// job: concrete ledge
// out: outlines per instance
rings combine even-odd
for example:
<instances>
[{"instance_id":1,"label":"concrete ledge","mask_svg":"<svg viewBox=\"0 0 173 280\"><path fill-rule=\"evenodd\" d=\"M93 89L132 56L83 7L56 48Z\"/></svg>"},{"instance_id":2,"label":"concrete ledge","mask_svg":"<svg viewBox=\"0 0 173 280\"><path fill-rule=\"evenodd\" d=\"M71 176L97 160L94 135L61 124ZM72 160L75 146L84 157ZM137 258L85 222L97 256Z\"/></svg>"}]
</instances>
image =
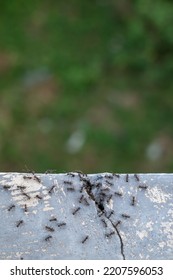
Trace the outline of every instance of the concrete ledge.
<instances>
[{"instance_id":1,"label":"concrete ledge","mask_svg":"<svg viewBox=\"0 0 173 280\"><path fill-rule=\"evenodd\" d=\"M173 174L117 174L113 173L91 174L84 174L80 172L71 172L64 174L44 174L22 173L0 173L0 259L130 259L173 259Z\"/></svg>"}]
</instances>

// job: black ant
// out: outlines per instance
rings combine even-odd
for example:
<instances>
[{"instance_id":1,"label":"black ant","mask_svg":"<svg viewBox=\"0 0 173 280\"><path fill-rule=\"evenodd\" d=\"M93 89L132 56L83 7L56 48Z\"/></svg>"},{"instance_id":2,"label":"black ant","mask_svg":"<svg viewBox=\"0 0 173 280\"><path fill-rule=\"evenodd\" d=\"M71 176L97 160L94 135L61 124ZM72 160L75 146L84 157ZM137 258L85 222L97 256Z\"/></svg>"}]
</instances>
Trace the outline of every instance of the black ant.
<instances>
[{"instance_id":1,"label":"black ant","mask_svg":"<svg viewBox=\"0 0 173 280\"><path fill-rule=\"evenodd\" d=\"M115 192L113 193L117 196L122 196L123 194L119 192Z\"/></svg>"},{"instance_id":2,"label":"black ant","mask_svg":"<svg viewBox=\"0 0 173 280\"><path fill-rule=\"evenodd\" d=\"M23 224L23 220L22 220L18 221L18 222L16 226L17 227L18 227Z\"/></svg>"},{"instance_id":3,"label":"black ant","mask_svg":"<svg viewBox=\"0 0 173 280\"><path fill-rule=\"evenodd\" d=\"M105 227L107 227L107 224L105 220L103 219L101 219L102 222Z\"/></svg>"},{"instance_id":4,"label":"black ant","mask_svg":"<svg viewBox=\"0 0 173 280\"><path fill-rule=\"evenodd\" d=\"M39 195L34 196L39 199L41 199L43 198Z\"/></svg>"},{"instance_id":5,"label":"black ant","mask_svg":"<svg viewBox=\"0 0 173 280\"><path fill-rule=\"evenodd\" d=\"M51 232L54 232L55 231L52 227L46 226L45 225L45 229Z\"/></svg>"},{"instance_id":6,"label":"black ant","mask_svg":"<svg viewBox=\"0 0 173 280\"><path fill-rule=\"evenodd\" d=\"M55 187L55 185L53 185L48 192L48 193L52 193L52 192Z\"/></svg>"},{"instance_id":7,"label":"black ant","mask_svg":"<svg viewBox=\"0 0 173 280\"><path fill-rule=\"evenodd\" d=\"M74 215L82 208L78 207L71 213Z\"/></svg>"},{"instance_id":8,"label":"black ant","mask_svg":"<svg viewBox=\"0 0 173 280\"><path fill-rule=\"evenodd\" d=\"M126 174L126 182L129 182L129 174Z\"/></svg>"},{"instance_id":9,"label":"black ant","mask_svg":"<svg viewBox=\"0 0 173 280\"><path fill-rule=\"evenodd\" d=\"M124 214L120 215L124 218L130 218L130 215Z\"/></svg>"},{"instance_id":10,"label":"black ant","mask_svg":"<svg viewBox=\"0 0 173 280\"><path fill-rule=\"evenodd\" d=\"M112 198L113 195L112 194L108 197L107 202L108 204Z\"/></svg>"},{"instance_id":11,"label":"black ant","mask_svg":"<svg viewBox=\"0 0 173 280\"><path fill-rule=\"evenodd\" d=\"M82 193L85 187L84 184L80 189L80 193Z\"/></svg>"},{"instance_id":12,"label":"black ant","mask_svg":"<svg viewBox=\"0 0 173 280\"><path fill-rule=\"evenodd\" d=\"M113 179L113 176L111 175L105 175L104 177L108 179Z\"/></svg>"},{"instance_id":13,"label":"black ant","mask_svg":"<svg viewBox=\"0 0 173 280\"><path fill-rule=\"evenodd\" d=\"M113 231L104 235L109 238L110 237L115 234L115 231Z\"/></svg>"},{"instance_id":14,"label":"black ant","mask_svg":"<svg viewBox=\"0 0 173 280\"><path fill-rule=\"evenodd\" d=\"M6 190L11 188L11 186L5 185L2 187Z\"/></svg>"},{"instance_id":15,"label":"black ant","mask_svg":"<svg viewBox=\"0 0 173 280\"><path fill-rule=\"evenodd\" d=\"M114 211L112 209L109 214L110 215L107 215L108 220L110 218L113 213L114 215Z\"/></svg>"},{"instance_id":16,"label":"black ant","mask_svg":"<svg viewBox=\"0 0 173 280\"><path fill-rule=\"evenodd\" d=\"M33 173L33 177L34 175L33 179L37 181L39 183L41 183L41 179Z\"/></svg>"},{"instance_id":17,"label":"black ant","mask_svg":"<svg viewBox=\"0 0 173 280\"><path fill-rule=\"evenodd\" d=\"M121 224L121 221L119 219L116 224L113 226L116 227L120 224Z\"/></svg>"},{"instance_id":18,"label":"black ant","mask_svg":"<svg viewBox=\"0 0 173 280\"><path fill-rule=\"evenodd\" d=\"M72 185L72 182L70 181L64 181L64 184Z\"/></svg>"},{"instance_id":19,"label":"black ant","mask_svg":"<svg viewBox=\"0 0 173 280\"><path fill-rule=\"evenodd\" d=\"M111 173L114 174L112 175L118 178L120 178L120 175L115 173Z\"/></svg>"},{"instance_id":20,"label":"black ant","mask_svg":"<svg viewBox=\"0 0 173 280\"><path fill-rule=\"evenodd\" d=\"M84 195L81 195L80 200L79 198L79 203L81 203L84 197Z\"/></svg>"},{"instance_id":21,"label":"black ant","mask_svg":"<svg viewBox=\"0 0 173 280\"><path fill-rule=\"evenodd\" d=\"M66 175L73 177L75 177L75 174L71 172L68 172Z\"/></svg>"},{"instance_id":22,"label":"black ant","mask_svg":"<svg viewBox=\"0 0 173 280\"><path fill-rule=\"evenodd\" d=\"M45 241L49 241L52 237L53 236L49 235L45 238Z\"/></svg>"},{"instance_id":23,"label":"black ant","mask_svg":"<svg viewBox=\"0 0 173 280\"><path fill-rule=\"evenodd\" d=\"M88 240L89 236L88 235L82 240L82 244L83 244Z\"/></svg>"},{"instance_id":24,"label":"black ant","mask_svg":"<svg viewBox=\"0 0 173 280\"><path fill-rule=\"evenodd\" d=\"M107 180L105 181L106 183L107 184L111 186L114 184L112 183Z\"/></svg>"},{"instance_id":25,"label":"black ant","mask_svg":"<svg viewBox=\"0 0 173 280\"><path fill-rule=\"evenodd\" d=\"M14 207L15 209L15 205L14 204L12 205L8 208L8 211L11 211Z\"/></svg>"},{"instance_id":26,"label":"black ant","mask_svg":"<svg viewBox=\"0 0 173 280\"><path fill-rule=\"evenodd\" d=\"M59 222L58 227L65 226L67 224L64 222L61 223L60 224Z\"/></svg>"},{"instance_id":27,"label":"black ant","mask_svg":"<svg viewBox=\"0 0 173 280\"><path fill-rule=\"evenodd\" d=\"M143 189L147 189L149 187L141 185L139 186L138 187L138 188Z\"/></svg>"},{"instance_id":28,"label":"black ant","mask_svg":"<svg viewBox=\"0 0 173 280\"><path fill-rule=\"evenodd\" d=\"M55 221L57 221L57 218L53 217L50 219L49 220L50 222Z\"/></svg>"},{"instance_id":29,"label":"black ant","mask_svg":"<svg viewBox=\"0 0 173 280\"><path fill-rule=\"evenodd\" d=\"M140 181L139 176L136 174L134 174L135 179L138 181Z\"/></svg>"},{"instance_id":30,"label":"black ant","mask_svg":"<svg viewBox=\"0 0 173 280\"><path fill-rule=\"evenodd\" d=\"M27 212L28 212L28 209L26 203L24 206L24 211Z\"/></svg>"},{"instance_id":31,"label":"black ant","mask_svg":"<svg viewBox=\"0 0 173 280\"><path fill-rule=\"evenodd\" d=\"M132 200L131 205L134 206L135 206L136 200L134 196L132 196Z\"/></svg>"},{"instance_id":32,"label":"black ant","mask_svg":"<svg viewBox=\"0 0 173 280\"><path fill-rule=\"evenodd\" d=\"M18 186L16 187L22 191L27 188L24 186Z\"/></svg>"},{"instance_id":33,"label":"black ant","mask_svg":"<svg viewBox=\"0 0 173 280\"><path fill-rule=\"evenodd\" d=\"M30 180L34 178L32 176L28 176L25 175L24 174L23 179L28 180Z\"/></svg>"},{"instance_id":34,"label":"black ant","mask_svg":"<svg viewBox=\"0 0 173 280\"><path fill-rule=\"evenodd\" d=\"M29 199L31 199L31 197L26 193L23 192L21 193Z\"/></svg>"},{"instance_id":35,"label":"black ant","mask_svg":"<svg viewBox=\"0 0 173 280\"><path fill-rule=\"evenodd\" d=\"M67 191L71 191L71 192L75 191L74 187L67 187Z\"/></svg>"}]
</instances>

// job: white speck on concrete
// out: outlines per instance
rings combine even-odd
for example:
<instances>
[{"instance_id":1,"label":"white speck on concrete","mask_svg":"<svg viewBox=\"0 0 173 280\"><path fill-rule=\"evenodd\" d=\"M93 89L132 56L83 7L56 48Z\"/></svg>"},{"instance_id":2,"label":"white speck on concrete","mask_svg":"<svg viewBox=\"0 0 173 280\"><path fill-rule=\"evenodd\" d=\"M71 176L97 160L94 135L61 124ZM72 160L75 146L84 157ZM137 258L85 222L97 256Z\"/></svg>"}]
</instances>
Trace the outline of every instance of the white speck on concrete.
<instances>
[{"instance_id":1,"label":"white speck on concrete","mask_svg":"<svg viewBox=\"0 0 173 280\"><path fill-rule=\"evenodd\" d=\"M136 235L141 239L145 238L143 237L148 237L148 232L145 230L141 231L136 231Z\"/></svg>"},{"instance_id":2,"label":"white speck on concrete","mask_svg":"<svg viewBox=\"0 0 173 280\"><path fill-rule=\"evenodd\" d=\"M169 195L164 193L161 189L157 187L152 187L154 188L148 189L148 193L147 191L146 195L150 200L151 201L157 203L166 203L167 200L170 196Z\"/></svg>"}]
</instances>

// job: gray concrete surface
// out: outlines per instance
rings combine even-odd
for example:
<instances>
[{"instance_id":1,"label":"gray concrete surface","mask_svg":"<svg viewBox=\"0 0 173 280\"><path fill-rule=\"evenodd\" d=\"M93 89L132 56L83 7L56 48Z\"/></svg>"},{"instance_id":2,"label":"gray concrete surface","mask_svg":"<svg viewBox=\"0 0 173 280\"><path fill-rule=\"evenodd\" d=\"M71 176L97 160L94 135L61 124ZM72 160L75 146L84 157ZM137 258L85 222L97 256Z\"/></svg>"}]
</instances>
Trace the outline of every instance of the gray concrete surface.
<instances>
[{"instance_id":1,"label":"gray concrete surface","mask_svg":"<svg viewBox=\"0 0 173 280\"><path fill-rule=\"evenodd\" d=\"M130 260L143 259L173 259L173 174L117 174L107 173L86 175L81 173L74 172L63 174L0 173L0 259L116 259L126 259Z\"/></svg>"}]
</instances>

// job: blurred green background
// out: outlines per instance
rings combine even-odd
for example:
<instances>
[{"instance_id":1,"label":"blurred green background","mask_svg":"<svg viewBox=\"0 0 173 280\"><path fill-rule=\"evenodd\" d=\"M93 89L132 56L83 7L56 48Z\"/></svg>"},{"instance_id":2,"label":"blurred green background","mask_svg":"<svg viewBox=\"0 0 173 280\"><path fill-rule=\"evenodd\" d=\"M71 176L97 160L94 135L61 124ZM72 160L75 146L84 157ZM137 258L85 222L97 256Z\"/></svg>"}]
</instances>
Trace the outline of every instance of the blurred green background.
<instances>
[{"instance_id":1,"label":"blurred green background","mask_svg":"<svg viewBox=\"0 0 173 280\"><path fill-rule=\"evenodd\" d=\"M151 1L147 0L123 0L119 1L111 0L72 0L68 1L60 0L33 0L27 1L21 0L13 1L1 1L0 10L0 161L1 171L23 171L26 165L37 172L43 172L48 169L54 169L58 172L63 172L75 170L91 173L107 171L114 172L172 172L173 168L173 2L168 0Z\"/></svg>"}]
</instances>

